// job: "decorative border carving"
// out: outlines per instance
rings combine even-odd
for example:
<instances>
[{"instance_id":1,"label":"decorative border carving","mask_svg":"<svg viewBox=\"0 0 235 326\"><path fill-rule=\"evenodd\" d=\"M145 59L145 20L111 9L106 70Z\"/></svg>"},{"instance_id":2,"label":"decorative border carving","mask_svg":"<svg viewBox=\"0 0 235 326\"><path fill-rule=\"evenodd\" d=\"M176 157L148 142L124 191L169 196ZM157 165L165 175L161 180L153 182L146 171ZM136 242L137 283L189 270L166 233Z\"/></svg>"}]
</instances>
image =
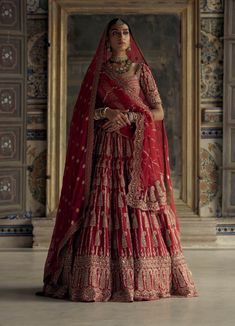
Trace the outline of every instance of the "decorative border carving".
<instances>
[{"instance_id":1,"label":"decorative border carving","mask_svg":"<svg viewBox=\"0 0 235 326\"><path fill-rule=\"evenodd\" d=\"M219 127L202 127L201 130L201 138L203 139L207 139L222 138L223 132L223 131L222 127L218 128Z\"/></svg>"},{"instance_id":2,"label":"decorative border carving","mask_svg":"<svg viewBox=\"0 0 235 326\"><path fill-rule=\"evenodd\" d=\"M216 229L217 235L235 235L235 224L220 224L216 226Z\"/></svg>"},{"instance_id":3,"label":"decorative border carving","mask_svg":"<svg viewBox=\"0 0 235 326\"><path fill-rule=\"evenodd\" d=\"M23 21L22 19L24 7L24 1L12 0L2 0L0 4L0 27L1 31L6 31L16 33L20 31L23 31Z\"/></svg>"},{"instance_id":4,"label":"decorative border carving","mask_svg":"<svg viewBox=\"0 0 235 326\"><path fill-rule=\"evenodd\" d=\"M47 130L43 129L27 129L27 140L46 140L47 136Z\"/></svg>"},{"instance_id":5,"label":"decorative border carving","mask_svg":"<svg viewBox=\"0 0 235 326\"><path fill-rule=\"evenodd\" d=\"M19 38L15 38L3 36L0 36L0 73L3 74L15 74L22 75L23 71L24 64L22 54L22 40Z\"/></svg>"},{"instance_id":6,"label":"decorative border carving","mask_svg":"<svg viewBox=\"0 0 235 326\"><path fill-rule=\"evenodd\" d=\"M24 192L23 191L24 183L23 185L23 180L25 180L25 171L21 168L14 167L10 169L5 168L1 168L0 173L0 203L1 201L0 210L0 214L5 216L8 212L17 211L22 211L24 206L23 199Z\"/></svg>"},{"instance_id":7,"label":"decorative border carving","mask_svg":"<svg viewBox=\"0 0 235 326\"><path fill-rule=\"evenodd\" d=\"M0 95L1 106L0 113L1 144L0 181L0 217L8 214L21 214L25 209L26 187L26 135L24 131L26 130L26 100L25 96L26 66L27 61L26 52L26 37L26 0L2 0L0 6L0 23L1 35L0 58L0 69L1 75L0 82L1 86Z\"/></svg>"},{"instance_id":8,"label":"decorative border carving","mask_svg":"<svg viewBox=\"0 0 235 326\"><path fill-rule=\"evenodd\" d=\"M28 224L24 225L0 225L0 237L7 236L32 236L32 233L33 227L31 224ZM1 223L1 219L0 221Z\"/></svg>"},{"instance_id":9,"label":"decorative border carving","mask_svg":"<svg viewBox=\"0 0 235 326\"><path fill-rule=\"evenodd\" d=\"M10 126L6 127L2 127L0 131L0 166L8 164L10 162L21 162L22 160L21 146L22 142L22 128L17 126Z\"/></svg>"},{"instance_id":10,"label":"decorative border carving","mask_svg":"<svg viewBox=\"0 0 235 326\"><path fill-rule=\"evenodd\" d=\"M219 124L222 128L223 117L223 113L222 108L202 108L202 123L205 124L209 124L214 126L215 124Z\"/></svg>"}]
</instances>

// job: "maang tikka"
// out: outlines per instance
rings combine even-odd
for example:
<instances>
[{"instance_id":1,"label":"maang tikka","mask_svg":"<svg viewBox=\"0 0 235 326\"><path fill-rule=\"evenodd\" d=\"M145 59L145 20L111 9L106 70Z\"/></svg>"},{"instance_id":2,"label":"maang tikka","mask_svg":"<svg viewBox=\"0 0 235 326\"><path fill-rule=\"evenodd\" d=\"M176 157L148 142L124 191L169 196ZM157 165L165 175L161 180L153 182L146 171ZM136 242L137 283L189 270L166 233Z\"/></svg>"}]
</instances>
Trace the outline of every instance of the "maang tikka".
<instances>
[{"instance_id":1,"label":"maang tikka","mask_svg":"<svg viewBox=\"0 0 235 326\"><path fill-rule=\"evenodd\" d=\"M119 18L116 22L117 25L123 25L125 23Z\"/></svg>"}]
</instances>

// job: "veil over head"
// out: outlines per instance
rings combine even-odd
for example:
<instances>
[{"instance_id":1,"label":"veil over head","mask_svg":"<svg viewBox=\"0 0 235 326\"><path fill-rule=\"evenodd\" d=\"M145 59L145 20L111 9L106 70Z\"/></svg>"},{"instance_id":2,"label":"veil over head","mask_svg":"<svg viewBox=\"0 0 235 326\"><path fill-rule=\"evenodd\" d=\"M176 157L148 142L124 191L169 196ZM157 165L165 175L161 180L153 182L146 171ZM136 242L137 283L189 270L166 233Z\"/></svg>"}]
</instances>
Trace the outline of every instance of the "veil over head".
<instances>
[{"instance_id":1,"label":"veil over head","mask_svg":"<svg viewBox=\"0 0 235 326\"><path fill-rule=\"evenodd\" d=\"M89 199L92 167L92 160L94 140L94 113L96 102L97 90L102 66L109 58L111 54L106 47L108 23L99 42L97 49L84 77L74 108L70 126L64 171L62 186L53 232L45 265L44 272L44 282L53 274L54 280L60 276L62 263L60 255L64 248L72 245L75 233L79 228L82 222L85 217L86 209ZM151 120L151 116L144 107L139 109L145 118L139 122L145 130L142 139L142 144L146 151L139 149L137 156L142 159L138 161L141 172L138 184L134 180L135 176L133 171L132 181L129 188L129 197L135 200L129 200L129 204L135 207L135 203L143 196L145 196L151 187L153 188L161 175L167 191L167 205L170 206L174 213L175 223L179 231L179 221L176 215L170 171L168 151L168 145L164 120L155 123ZM126 52L131 61L148 65L132 34L130 32L130 46L131 50ZM156 160L160 163L158 172L152 163ZM147 153L152 161L148 161L148 157L143 155ZM134 109L138 110L138 105L133 105ZM153 148L157 148L157 153L153 153ZM148 171L151 164L152 170ZM161 206L160 211L165 209ZM151 141L155 142L153 147ZM155 205L150 209L154 210Z\"/></svg>"}]
</instances>

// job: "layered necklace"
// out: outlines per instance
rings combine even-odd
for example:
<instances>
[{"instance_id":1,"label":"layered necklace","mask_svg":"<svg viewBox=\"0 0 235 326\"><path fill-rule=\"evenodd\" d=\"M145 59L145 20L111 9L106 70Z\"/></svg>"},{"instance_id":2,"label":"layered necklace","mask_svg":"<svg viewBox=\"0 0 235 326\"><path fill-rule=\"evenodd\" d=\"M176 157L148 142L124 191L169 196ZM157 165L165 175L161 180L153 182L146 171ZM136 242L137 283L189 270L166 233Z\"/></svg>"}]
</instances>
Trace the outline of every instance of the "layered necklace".
<instances>
[{"instance_id":1,"label":"layered necklace","mask_svg":"<svg viewBox=\"0 0 235 326\"><path fill-rule=\"evenodd\" d=\"M112 56L107 62L109 68L113 71L114 71L119 74L122 74L129 71L130 67L131 67L132 61L127 57L123 58L123 57L112 58ZM123 64L123 63L125 64L118 67L115 67L111 64L116 63Z\"/></svg>"}]
</instances>

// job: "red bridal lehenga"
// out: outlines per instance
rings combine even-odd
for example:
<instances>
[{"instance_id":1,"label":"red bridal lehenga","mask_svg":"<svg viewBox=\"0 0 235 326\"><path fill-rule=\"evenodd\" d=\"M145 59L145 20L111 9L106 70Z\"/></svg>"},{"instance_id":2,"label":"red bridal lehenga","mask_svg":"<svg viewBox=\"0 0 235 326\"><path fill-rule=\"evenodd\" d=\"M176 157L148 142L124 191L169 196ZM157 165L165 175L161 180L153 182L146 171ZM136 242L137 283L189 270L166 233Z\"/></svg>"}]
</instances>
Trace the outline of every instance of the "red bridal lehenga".
<instances>
[{"instance_id":1,"label":"red bridal lehenga","mask_svg":"<svg viewBox=\"0 0 235 326\"><path fill-rule=\"evenodd\" d=\"M117 76L108 69L105 63L110 55L105 46L105 30L93 59L84 78L71 121L63 182L54 229L45 265L43 295L61 299L66 298L73 301L117 301L154 300L173 296L194 297L198 295L192 276L182 252L179 222L175 209L170 171L167 139L164 121L154 122L150 113L151 107L157 102L161 101L157 86L146 62L131 34L131 50L128 55L132 61L139 63L137 73L131 76ZM114 109L135 111L137 117L136 122L129 127L124 127L118 132L107 132L102 127L104 120L94 120L94 109L102 106L108 106Z\"/></svg>"}]
</instances>

